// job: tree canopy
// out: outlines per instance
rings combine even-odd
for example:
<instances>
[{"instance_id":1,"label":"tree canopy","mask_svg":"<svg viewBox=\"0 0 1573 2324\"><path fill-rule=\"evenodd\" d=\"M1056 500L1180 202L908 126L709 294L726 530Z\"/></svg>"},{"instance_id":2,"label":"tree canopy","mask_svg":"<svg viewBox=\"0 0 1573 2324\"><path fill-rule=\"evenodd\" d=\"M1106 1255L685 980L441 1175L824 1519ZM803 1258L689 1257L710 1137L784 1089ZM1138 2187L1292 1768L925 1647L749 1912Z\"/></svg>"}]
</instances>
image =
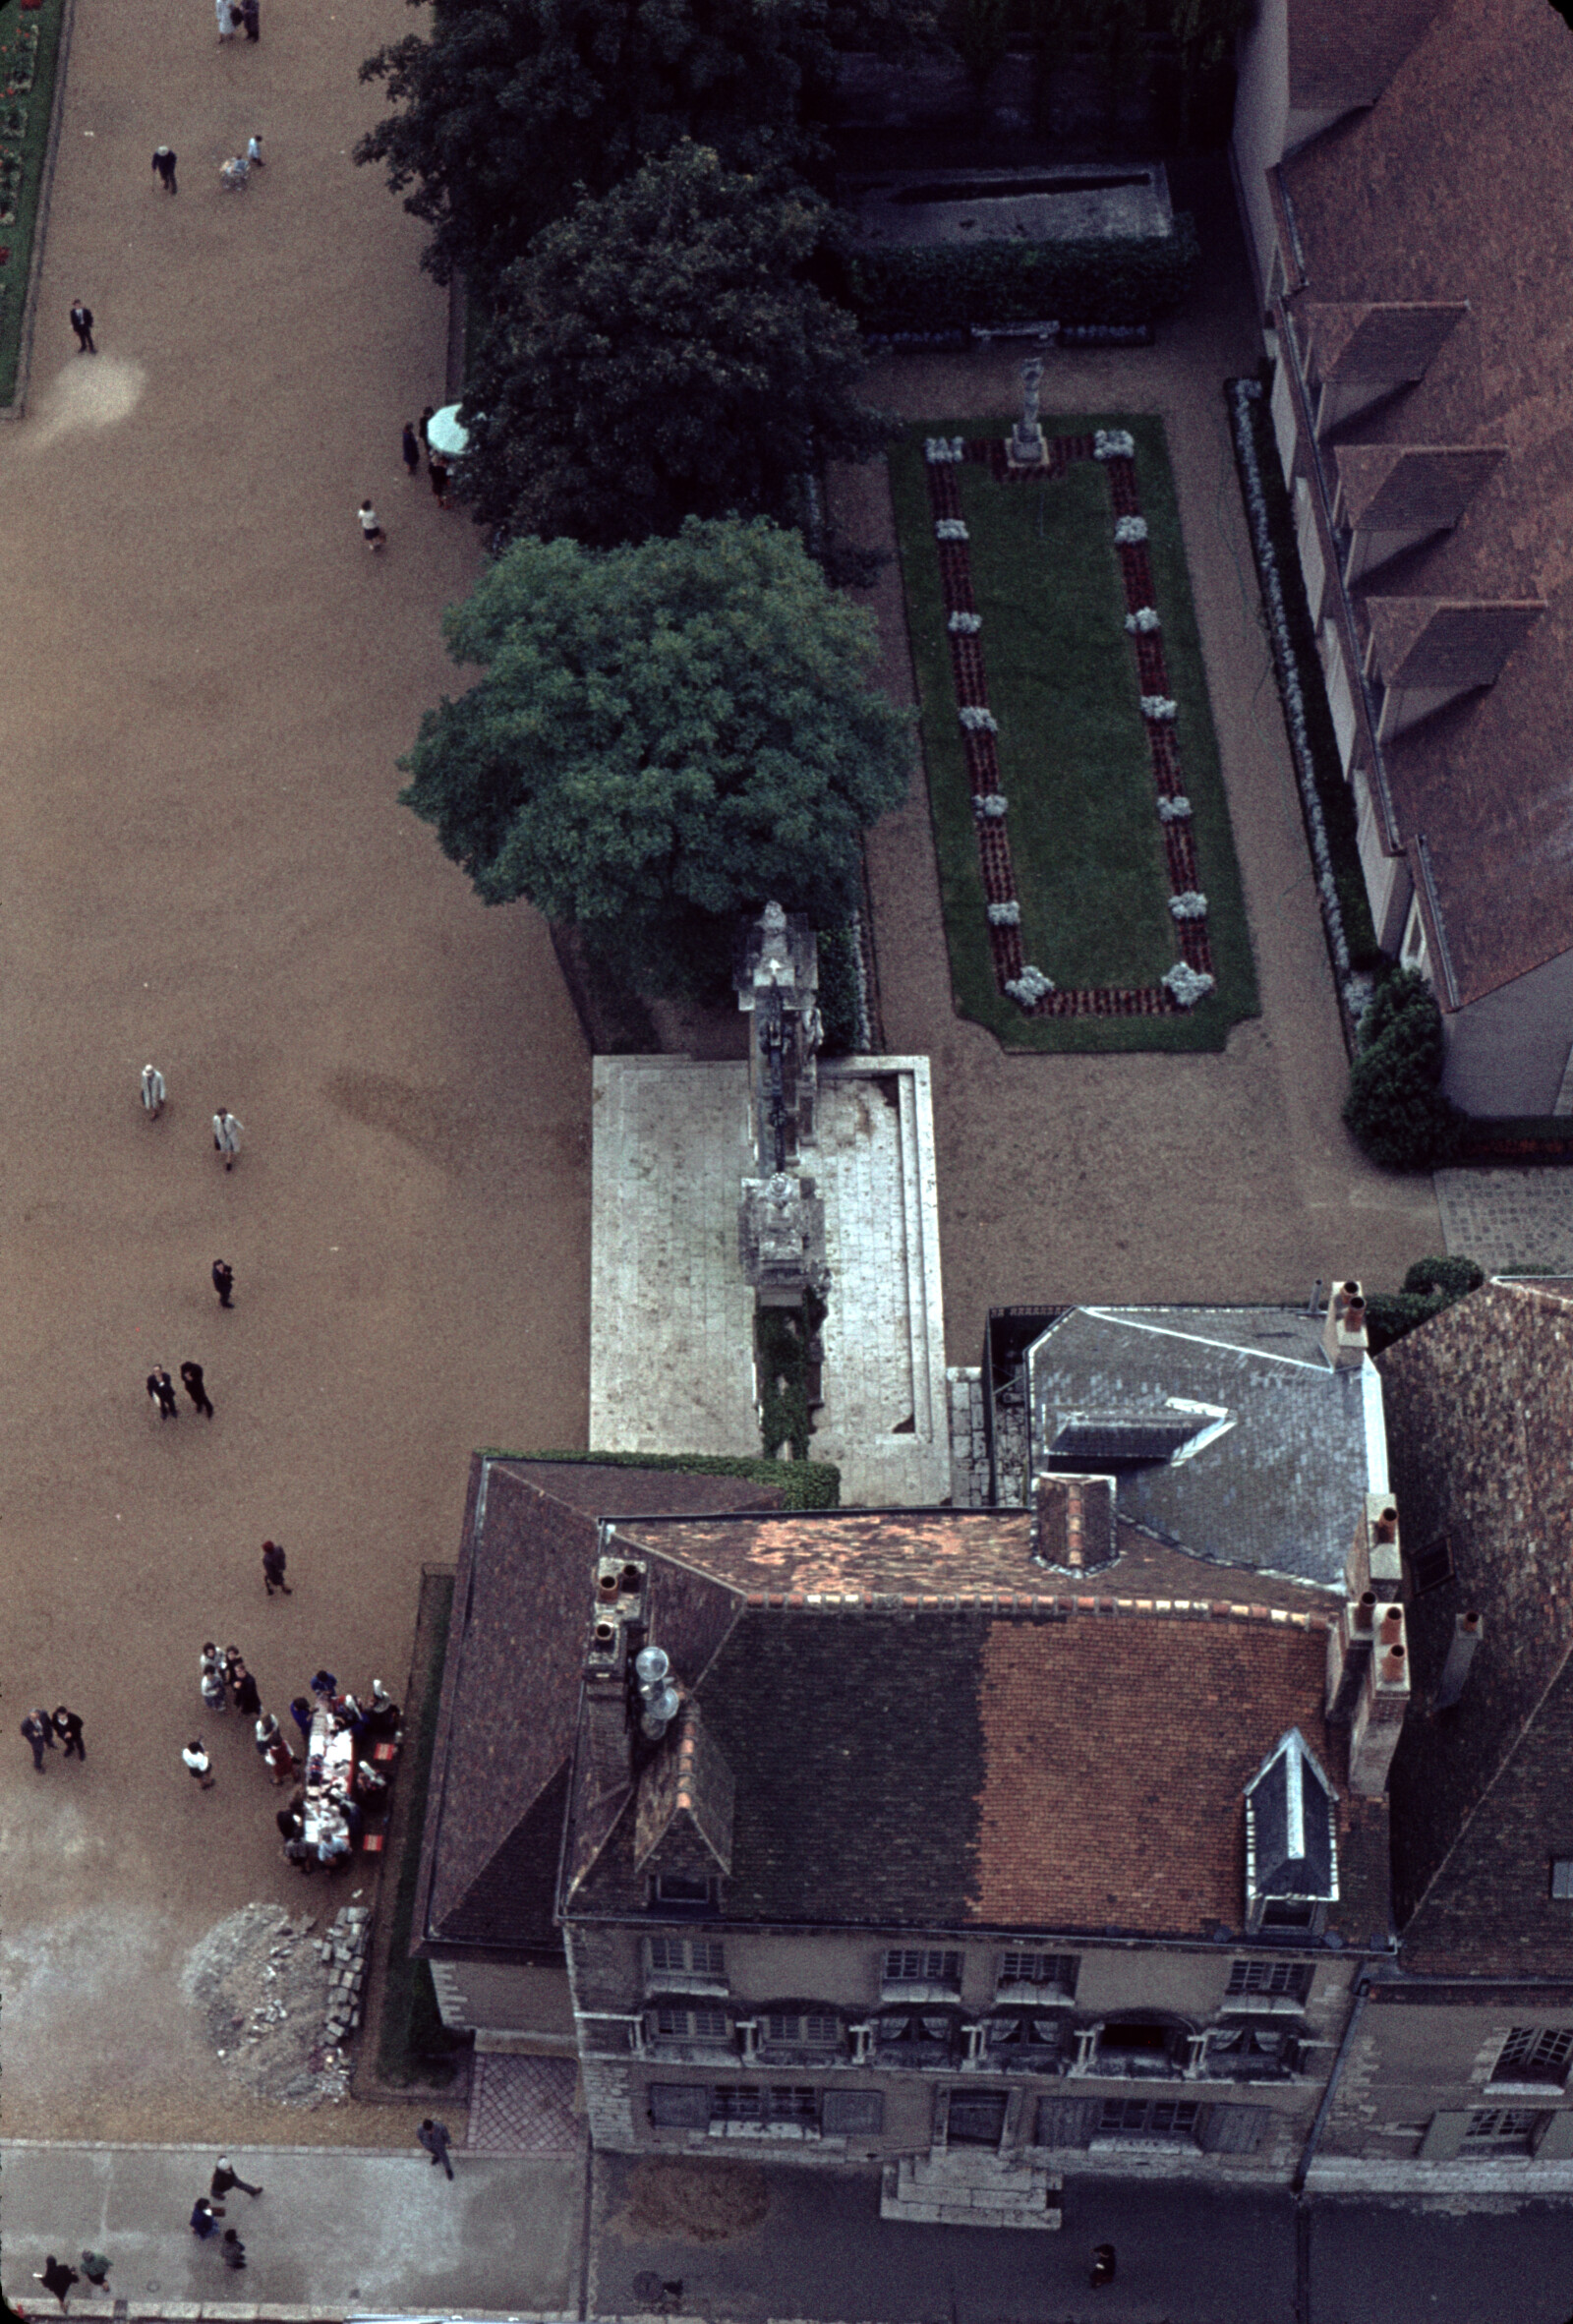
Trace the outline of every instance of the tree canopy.
<instances>
[{"instance_id":1,"label":"tree canopy","mask_svg":"<svg viewBox=\"0 0 1573 2324\"><path fill-rule=\"evenodd\" d=\"M903 797L912 749L909 717L865 682L877 648L872 618L833 591L794 536L768 523L689 519L675 538L590 552L567 540L514 542L443 621L451 657L486 672L468 692L426 715L415 748L399 764L412 779L401 795L490 904L526 897L552 920L576 924L589 948L646 991L698 989L729 959L731 922L773 899L824 925L846 918L858 895L861 832Z\"/></svg>"},{"instance_id":2,"label":"tree canopy","mask_svg":"<svg viewBox=\"0 0 1573 2324\"><path fill-rule=\"evenodd\" d=\"M356 145L357 161L385 163L389 186L436 231L424 261L440 281L461 267L487 288L543 225L567 211L581 190L598 195L687 135L715 147L730 167L802 166L822 149L812 121L833 82L839 47L910 47L933 24L930 0L435 0L430 37L410 33L364 62L361 79L384 81L395 110Z\"/></svg>"},{"instance_id":3,"label":"tree canopy","mask_svg":"<svg viewBox=\"0 0 1573 2324\"><path fill-rule=\"evenodd\" d=\"M569 216L545 230L500 281L492 326L465 398L472 442L459 472L463 495L490 524L601 546L677 530L685 515L786 514L795 479L825 458L861 459L881 450L894 426L860 404L854 390L865 365L855 322L802 277L831 228L830 208L809 191L726 170L715 151L685 142L602 198L585 197Z\"/></svg>"}]
</instances>

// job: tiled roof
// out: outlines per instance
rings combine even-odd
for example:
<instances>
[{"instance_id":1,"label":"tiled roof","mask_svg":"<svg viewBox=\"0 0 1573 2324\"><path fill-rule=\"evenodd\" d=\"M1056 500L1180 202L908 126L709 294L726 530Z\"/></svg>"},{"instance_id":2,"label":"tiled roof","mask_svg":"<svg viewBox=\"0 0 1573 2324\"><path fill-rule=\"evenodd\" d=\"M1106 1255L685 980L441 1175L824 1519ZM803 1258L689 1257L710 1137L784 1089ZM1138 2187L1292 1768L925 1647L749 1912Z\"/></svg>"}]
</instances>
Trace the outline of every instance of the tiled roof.
<instances>
[{"instance_id":1,"label":"tiled roof","mask_svg":"<svg viewBox=\"0 0 1573 2324\"><path fill-rule=\"evenodd\" d=\"M1352 8L1347 0L1288 0L1289 98L1294 107L1309 110L1369 104L1427 28L1442 0L1382 0L1382 5Z\"/></svg>"},{"instance_id":2,"label":"tiled roof","mask_svg":"<svg viewBox=\"0 0 1573 2324\"><path fill-rule=\"evenodd\" d=\"M1507 658L1530 633L1545 610L1543 601L1467 603L1410 596L1390 597L1368 596L1366 609L1382 681L1401 687L1450 687L1455 690L1493 683Z\"/></svg>"},{"instance_id":3,"label":"tiled roof","mask_svg":"<svg viewBox=\"0 0 1573 2324\"><path fill-rule=\"evenodd\" d=\"M1347 522L1376 531L1402 532L1452 524L1506 455L1505 446L1453 446L1411 444L1345 445L1334 447L1332 458Z\"/></svg>"},{"instance_id":4,"label":"tiled roof","mask_svg":"<svg viewBox=\"0 0 1573 2324\"><path fill-rule=\"evenodd\" d=\"M1540 1286L1488 1284L1390 1348L1378 1359L1388 1395L1394 1482L1410 1555L1445 1540L1452 1553L1453 1579L1414 1598L1406 1614L1415 1699L1392 1767L1395 1904L1405 1931L1405 1966L1436 1972L1558 1975L1569 1967L1569 1908L1548 1898L1549 1858L1573 1853L1573 1300ZM1459 1613L1480 1610L1483 1634L1457 1708L1427 1717Z\"/></svg>"},{"instance_id":5,"label":"tiled roof","mask_svg":"<svg viewBox=\"0 0 1573 2324\"><path fill-rule=\"evenodd\" d=\"M1335 1373L1320 1349L1320 1320L1301 1308L1271 1307L1073 1308L1036 1341L1027 1358L1033 1464L1046 1457L1066 1420L1085 1413L1148 1421L1185 1419L1199 1450L1119 1470L1119 1514L1175 1546L1219 1564L1282 1573L1325 1587L1335 1587L1368 1489L1371 1489L1369 1427L1381 1437L1375 1377L1355 1366Z\"/></svg>"},{"instance_id":6,"label":"tiled roof","mask_svg":"<svg viewBox=\"0 0 1573 2324\"><path fill-rule=\"evenodd\" d=\"M1010 1619L972 1610L845 1613L752 1604L720 1653L700 1693L706 1723L737 1778L726 1919L961 1929L967 1926L1197 1936L1244 1918L1244 1789L1288 1727L1318 1738L1326 1657L1321 1616L1159 1608L1150 1601L1066 1595L1055 1609ZM1349 1797L1337 1736L1323 1759L1337 1789L1343 1896L1332 1920L1360 1942L1385 1928L1385 1806ZM632 1817L626 1813L576 1896L575 1909L590 1915L642 1910Z\"/></svg>"},{"instance_id":7,"label":"tiled roof","mask_svg":"<svg viewBox=\"0 0 1573 2324\"><path fill-rule=\"evenodd\" d=\"M1345 433L1366 442L1507 445L1509 453L1448 533L1383 570L1382 591L1462 603L1545 600L1548 610L1512 653L1495 683L1405 732L1385 747L1388 778L1406 843L1423 834L1460 1004L1471 1003L1573 946L1573 821L1564 739L1573 724L1573 387L1569 381L1566 284L1573 275L1573 209L1566 199L1565 122L1573 112L1573 33L1545 0L1452 0L1402 62L1369 111L1345 121L1282 165L1315 301L1467 301L1470 311L1435 353L1422 381L1348 424Z\"/></svg>"}]
</instances>

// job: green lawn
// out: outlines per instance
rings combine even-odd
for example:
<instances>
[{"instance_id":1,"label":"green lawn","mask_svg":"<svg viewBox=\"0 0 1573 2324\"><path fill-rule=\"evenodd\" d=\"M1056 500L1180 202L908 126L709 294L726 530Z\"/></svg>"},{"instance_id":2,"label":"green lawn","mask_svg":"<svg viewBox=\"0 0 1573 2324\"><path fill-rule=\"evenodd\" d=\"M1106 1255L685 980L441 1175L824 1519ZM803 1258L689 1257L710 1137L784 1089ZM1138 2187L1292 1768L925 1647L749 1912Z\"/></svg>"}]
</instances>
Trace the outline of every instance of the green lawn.
<instances>
[{"instance_id":1,"label":"green lawn","mask_svg":"<svg viewBox=\"0 0 1573 2324\"><path fill-rule=\"evenodd\" d=\"M971 462L955 471L966 521L991 705L1000 724L998 745L1026 959L1062 987L1155 984L1179 956L1132 644L1127 634L1108 483L1101 465L1089 459L1043 486L1000 485ZM1180 707L1177 733L1209 920L1218 991L1189 1014L1158 1017L1046 1018L1024 1017L996 987L921 448L925 436L1007 434L1009 421L926 422L913 427L893 457L892 473L954 987L960 1008L1013 1047L1042 1050L1222 1049L1231 1023L1258 1013L1254 973L1162 427L1158 419L1103 414L1044 417L1048 435L1082 435L1102 426L1131 429L1170 681Z\"/></svg>"},{"instance_id":2,"label":"green lawn","mask_svg":"<svg viewBox=\"0 0 1573 2324\"><path fill-rule=\"evenodd\" d=\"M0 13L0 209L15 209L14 219L0 225L0 249L8 254L0 268L0 407L15 400L29 272L55 85L57 54L65 0L44 0L40 8L24 12L14 5ZM31 87L10 95L4 93L18 78L18 66L32 73ZM36 49L26 55L19 37L35 27L38 35ZM16 127L18 107L27 109L21 138L6 133Z\"/></svg>"}]
</instances>

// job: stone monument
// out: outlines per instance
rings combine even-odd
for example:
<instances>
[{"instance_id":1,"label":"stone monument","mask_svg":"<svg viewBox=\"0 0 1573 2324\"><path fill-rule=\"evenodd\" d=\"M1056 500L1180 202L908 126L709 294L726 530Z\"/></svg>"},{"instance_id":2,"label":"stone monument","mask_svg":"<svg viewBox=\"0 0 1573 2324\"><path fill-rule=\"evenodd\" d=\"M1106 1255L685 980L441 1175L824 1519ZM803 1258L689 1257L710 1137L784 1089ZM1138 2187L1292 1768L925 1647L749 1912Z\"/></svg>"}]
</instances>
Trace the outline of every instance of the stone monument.
<instances>
[{"instance_id":1,"label":"stone monument","mask_svg":"<svg viewBox=\"0 0 1573 2324\"><path fill-rule=\"evenodd\" d=\"M787 1171L816 1138L817 1060L821 1031L817 1001L817 941L805 916L787 914L773 901L744 933L733 979L742 1012L752 1015L749 1067L752 1142L759 1170L773 1175Z\"/></svg>"},{"instance_id":2,"label":"stone monument","mask_svg":"<svg viewBox=\"0 0 1573 2324\"><path fill-rule=\"evenodd\" d=\"M1021 362L1020 372L1023 393L1023 410L1008 441L1008 456L1012 467L1043 466L1047 458L1047 449L1039 417L1039 387L1044 369L1042 359L1034 357Z\"/></svg>"}]
</instances>

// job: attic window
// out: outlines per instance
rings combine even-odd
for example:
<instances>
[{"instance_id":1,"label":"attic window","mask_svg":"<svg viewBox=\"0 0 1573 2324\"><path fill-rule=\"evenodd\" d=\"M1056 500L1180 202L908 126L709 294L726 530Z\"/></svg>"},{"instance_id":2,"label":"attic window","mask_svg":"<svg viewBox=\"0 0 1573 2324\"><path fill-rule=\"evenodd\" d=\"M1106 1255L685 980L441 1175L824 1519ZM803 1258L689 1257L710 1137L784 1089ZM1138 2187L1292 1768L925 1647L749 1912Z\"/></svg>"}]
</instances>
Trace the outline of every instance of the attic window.
<instances>
[{"instance_id":1,"label":"attic window","mask_svg":"<svg viewBox=\"0 0 1573 2324\"><path fill-rule=\"evenodd\" d=\"M766 2014L764 2021L765 2040L771 2044L832 2048L839 2045L841 2037L839 2017L835 2013L818 2012Z\"/></svg>"},{"instance_id":2,"label":"attic window","mask_svg":"<svg viewBox=\"0 0 1573 2324\"><path fill-rule=\"evenodd\" d=\"M1227 1990L1228 1997L1254 1995L1285 1998L1303 2002L1310 1993L1313 1972L1311 1964L1281 1961L1236 1960L1232 1965Z\"/></svg>"},{"instance_id":3,"label":"attic window","mask_svg":"<svg viewBox=\"0 0 1573 2324\"><path fill-rule=\"evenodd\" d=\"M1490 2074L1491 2084L1530 2083L1559 2088L1564 2084L1573 2055L1573 2028L1546 2029L1515 2027L1510 2031Z\"/></svg>"},{"instance_id":4,"label":"attic window","mask_svg":"<svg viewBox=\"0 0 1573 2324\"><path fill-rule=\"evenodd\" d=\"M720 1979L726 1974L724 1946L718 1941L672 1937L652 1937L647 1940L649 1969L652 1977L670 1976L685 1978Z\"/></svg>"},{"instance_id":5,"label":"attic window","mask_svg":"<svg viewBox=\"0 0 1573 2324\"><path fill-rule=\"evenodd\" d=\"M1414 1588L1417 1594L1424 1594L1442 1586L1453 1578L1454 1566L1449 1539L1444 1535L1409 1556Z\"/></svg>"},{"instance_id":6,"label":"attic window","mask_svg":"<svg viewBox=\"0 0 1573 2324\"><path fill-rule=\"evenodd\" d=\"M1033 1950L1007 1950L1001 1956L998 1986L1002 1989L1022 1986L1046 1990L1067 1999L1074 1998L1079 1965L1079 1956Z\"/></svg>"},{"instance_id":7,"label":"attic window","mask_svg":"<svg viewBox=\"0 0 1573 2324\"><path fill-rule=\"evenodd\" d=\"M958 1991L961 1983L961 1950L930 1948L891 1948L885 1952L883 1960L883 1983L886 1988L920 1986Z\"/></svg>"},{"instance_id":8,"label":"attic window","mask_svg":"<svg viewBox=\"0 0 1573 2324\"><path fill-rule=\"evenodd\" d=\"M666 1873L654 1875L650 1884L649 1903L653 1909L675 1909L678 1914L713 1911L717 1903L717 1884L713 1879L692 1875Z\"/></svg>"},{"instance_id":9,"label":"attic window","mask_svg":"<svg viewBox=\"0 0 1573 2324\"><path fill-rule=\"evenodd\" d=\"M1573 1858L1560 1858L1551 1860L1549 1893L1552 1899L1573 1900Z\"/></svg>"},{"instance_id":10,"label":"attic window","mask_svg":"<svg viewBox=\"0 0 1573 2324\"><path fill-rule=\"evenodd\" d=\"M1316 1907L1312 1900L1270 1900L1263 1904L1258 1925L1264 1929L1306 1929L1312 1925Z\"/></svg>"}]
</instances>

